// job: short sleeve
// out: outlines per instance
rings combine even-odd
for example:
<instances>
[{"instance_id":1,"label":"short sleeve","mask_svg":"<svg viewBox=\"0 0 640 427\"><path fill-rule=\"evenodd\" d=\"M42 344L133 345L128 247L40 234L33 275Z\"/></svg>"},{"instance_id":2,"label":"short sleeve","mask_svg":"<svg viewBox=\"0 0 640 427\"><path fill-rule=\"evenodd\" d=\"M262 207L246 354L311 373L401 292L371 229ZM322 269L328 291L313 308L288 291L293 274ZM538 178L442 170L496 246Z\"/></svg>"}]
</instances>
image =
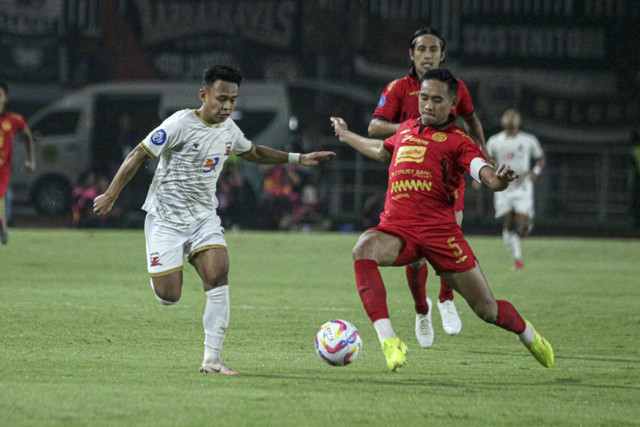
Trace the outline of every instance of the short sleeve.
<instances>
[{"instance_id":1,"label":"short sleeve","mask_svg":"<svg viewBox=\"0 0 640 427\"><path fill-rule=\"evenodd\" d=\"M535 136L531 135L532 155L533 159L537 159L544 156L544 152L541 146L539 141Z\"/></svg>"},{"instance_id":2,"label":"short sleeve","mask_svg":"<svg viewBox=\"0 0 640 427\"><path fill-rule=\"evenodd\" d=\"M462 80L458 80L459 85L458 90L456 97L459 99L459 103L456 109L456 114L463 117L466 117L474 113L474 107L472 99L469 91L467 87Z\"/></svg>"},{"instance_id":3,"label":"short sleeve","mask_svg":"<svg viewBox=\"0 0 640 427\"><path fill-rule=\"evenodd\" d=\"M234 136L234 141L232 144L231 150L234 154L239 155L243 154L251 150L253 143L245 137L244 133L241 130L231 119L226 119L228 120Z\"/></svg>"},{"instance_id":4,"label":"short sleeve","mask_svg":"<svg viewBox=\"0 0 640 427\"><path fill-rule=\"evenodd\" d=\"M397 79L389 83L382 93L378 104L374 112L374 116L378 117L382 117L393 123L397 122L401 112L401 94L399 93L401 88L401 79Z\"/></svg>"},{"instance_id":5,"label":"short sleeve","mask_svg":"<svg viewBox=\"0 0 640 427\"><path fill-rule=\"evenodd\" d=\"M166 149L175 146L180 140L182 130L175 116L182 113L178 112L166 119L163 123L148 134L141 143L142 148L152 157L156 158Z\"/></svg>"},{"instance_id":6,"label":"short sleeve","mask_svg":"<svg viewBox=\"0 0 640 427\"><path fill-rule=\"evenodd\" d=\"M26 121L22 115L15 113L11 113L11 120L13 123L14 129L18 131L22 131L25 129L26 125Z\"/></svg>"}]
</instances>

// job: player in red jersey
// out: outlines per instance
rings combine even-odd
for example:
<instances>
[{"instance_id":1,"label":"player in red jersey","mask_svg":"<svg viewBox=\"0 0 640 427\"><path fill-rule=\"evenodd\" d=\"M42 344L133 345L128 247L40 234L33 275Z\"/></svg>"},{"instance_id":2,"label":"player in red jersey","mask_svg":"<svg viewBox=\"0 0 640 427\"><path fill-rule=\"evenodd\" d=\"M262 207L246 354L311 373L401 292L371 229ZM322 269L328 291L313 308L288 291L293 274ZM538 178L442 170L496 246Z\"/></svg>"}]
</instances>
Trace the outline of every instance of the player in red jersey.
<instances>
[{"instance_id":1,"label":"player in red jersey","mask_svg":"<svg viewBox=\"0 0 640 427\"><path fill-rule=\"evenodd\" d=\"M445 58L446 42L436 30L425 27L416 31L411 38L409 55L413 64L407 76L389 83L383 92L368 128L369 136L373 138L386 138L394 134L402 122L409 119L416 119L420 117L418 106L418 94L420 90L419 77L428 69L438 69ZM434 337L434 333L431 321L431 299L426 296L426 285L428 270L425 259L421 259L406 267L406 276L415 304L416 316L415 333L420 345L425 348L431 347ZM450 112L461 117L467 132L487 156L486 145L481 123L475 113L471 96L466 85L458 78L458 90L456 96L458 103ZM455 335L460 332L462 324L453 301L454 297L452 288L442 278L438 304L444 331L450 335ZM464 202L465 183L464 179L454 194L456 198L455 210L458 224L462 225Z\"/></svg>"},{"instance_id":2,"label":"player in red jersey","mask_svg":"<svg viewBox=\"0 0 640 427\"><path fill-rule=\"evenodd\" d=\"M12 152L13 140L16 131L22 132L26 146L29 158L24 165L24 169L28 172L35 170L36 163L35 158L34 140L31 132L24 118L19 114L4 110L5 106L8 101L8 87L6 83L0 81L0 240L2 244L7 244L8 238L6 211L5 200L5 195L9 180Z\"/></svg>"},{"instance_id":3,"label":"player in red jersey","mask_svg":"<svg viewBox=\"0 0 640 427\"><path fill-rule=\"evenodd\" d=\"M354 265L357 287L365 309L377 333L390 370L395 371L406 363L407 346L396 336L390 321L386 300L386 290L378 267L406 265L424 257L447 282L462 295L472 309L481 319L515 333L541 364L546 367L552 366L554 360L552 348L516 310L508 301L495 299L469 245L463 235L454 213L454 192L464 178L465 171L494 191L503 191L518 176L507 164L501 164L496 170L487 162L478 147L462 130L455 126L455 118L449 111L459 104L455 96L458 89L458 82L448 70L437 69L424 72L419 97L420 119L404 121L394 135L384 141L366 138L349 131L344 119L332 117L331 122L339 139L369 157L379 161L390 161L388 185L384 209L379 226L367 230L362 234L353 250Z\"/></svg>"}]
</instances>

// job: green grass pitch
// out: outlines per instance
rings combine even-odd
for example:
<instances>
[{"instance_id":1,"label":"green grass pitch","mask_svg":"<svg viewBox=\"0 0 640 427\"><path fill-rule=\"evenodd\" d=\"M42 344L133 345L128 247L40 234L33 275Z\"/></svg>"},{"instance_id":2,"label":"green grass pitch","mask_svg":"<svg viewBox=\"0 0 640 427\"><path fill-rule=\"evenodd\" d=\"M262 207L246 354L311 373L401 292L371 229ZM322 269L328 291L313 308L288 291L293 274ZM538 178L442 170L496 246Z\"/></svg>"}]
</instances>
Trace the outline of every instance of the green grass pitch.
<instances>
[{"instance_id":1,"label":"green grass pitch","mask_svg":"<svg viewBox=\"0 0 640 427\"><path fill-rule=\"evenodd\" d=\"M413 304L401 268L381 268L387 289L389 309L396 332L409 346L408 365L397 373L388 372L376 335L356 293L351 253L357 234L229 233L231 322L222 357L242 375L234 377L197 374L202 357L204 295L194 269L187 264L182 299L175 307L162 307L153 296L146 271L143 231L12 230L9 245L0 247L0 425L130 425L295 426L354 425L376 426L451 425L504 426L640 425L640 240L529 237L523 243L526 268L513 273L500 237L468 237L496 297L509 300L553 345L557 361L551 369L542 368L512 334L478 320L460 296L455 297L463 323L462 333L452 338L443 332L437 309L433 317L436 336L432 349L420 349L415 341ZM314 351L314 335L321 323L336 318L348 319L362 331L363 348L358 361L347 367L332 367L322 362ZM440 285L431 269L427 291L435 298Z\"/></svg>"}]
</instances>

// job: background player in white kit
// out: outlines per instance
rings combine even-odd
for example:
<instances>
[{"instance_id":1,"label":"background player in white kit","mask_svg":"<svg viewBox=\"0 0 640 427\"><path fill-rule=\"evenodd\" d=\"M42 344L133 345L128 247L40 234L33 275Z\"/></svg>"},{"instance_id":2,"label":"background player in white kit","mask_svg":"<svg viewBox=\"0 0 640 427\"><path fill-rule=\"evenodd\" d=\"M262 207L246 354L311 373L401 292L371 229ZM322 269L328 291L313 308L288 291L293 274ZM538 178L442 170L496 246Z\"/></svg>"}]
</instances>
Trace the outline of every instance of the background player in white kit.
<instances>
[{"instance_id":1,"label":"background player in white kit","mask_svg":"<svg viewBox=\"0 0 640 427\"><path fill-rule=\"evenodd\" d=\"M205 353L200 372L233 375L238 373L228 367L219 355L227 332L230 311L228 277L229 262L223 228L217 213L216 183L224 163L232 151L246 161L263 164L300 163L309 167L334 156L333 152L316 152L305 154L283 152L264 146L257 146L248 140L230 117L235 108L242 75L238 69L217 65L205 71L199 95L202 105L198 110L187 109L176 112L154 130L126 157L106 192L94 200L94 211L101 216L108 213L122 190L146 159L161 157L143 207L146 212L145 229L148 268L152 287L159 301L166 305L175 304L181 298L184 256L186 255L202 280L207 299L203 319L205 335Z\"/></svg>"},{"instance_id":2,"label":"background player in white kit","mask_svg":"<svg viewBox=\"0 0 640 427\"><path fill-rule=\"evenodd\" d=\"M514 262L513 266L514 270L523 268L520 238L528 235L532 229L532 221L534 214L534 204L533 183L539 176L546 163L544 153L537 138L531 134L520 131L522 120L520 112L516 108L510 107L505 110L501 118L501 124L504 130L490 138L487 142L487 150L497 164L507 163L520 174L520 179L512 183L504 192L494 193L495 218L502 219L503 227L503 241ZM533 169L530 165L531 159L536 160Z\"/></svg>"}]
</instances>

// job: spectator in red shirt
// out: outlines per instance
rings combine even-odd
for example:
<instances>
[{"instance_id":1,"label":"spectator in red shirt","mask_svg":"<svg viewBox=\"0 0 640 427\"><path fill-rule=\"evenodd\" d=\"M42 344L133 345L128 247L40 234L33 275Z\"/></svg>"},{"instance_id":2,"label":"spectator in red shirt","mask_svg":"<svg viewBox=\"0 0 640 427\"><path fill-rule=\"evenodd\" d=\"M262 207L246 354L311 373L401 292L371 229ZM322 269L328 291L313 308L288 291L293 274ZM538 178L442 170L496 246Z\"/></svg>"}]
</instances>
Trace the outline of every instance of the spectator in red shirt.
<instances>
[{"instance_id":1,"label":"spectator in red shirt","mask_svg":"<svg viewBox=\"0 0 640 427\"><path fill-rule=\"evenodd\" d=\"M424 72L419 94L419 110L422 117L403 122L394 135L385 140L366 138L349 131L346 122L340 118L330 118L337 137L366 156L379 161L390 161L388 184L384 209L378 226L367 230L361 235L353 250L354 265L357 288L365 309L377 333L390 370L395 371L405 364L407 347L396 335L392 327L386 301L386 290L378 267L407 265L425 257L440 276L465 298L472 310L483 320L515 333L539 362L546 367L552 366L554 360L552 348L516 310L508 301L495 299L469 245L465 239L455 217L453 192L464 179L464 171L494 191L504 191L518 176L507 164L501 164L494 170L475 143L455 124L455 117L449 112L459 104L456 95L459 83L448 70L435 69Z\"/></svg>"}]
</instances>

